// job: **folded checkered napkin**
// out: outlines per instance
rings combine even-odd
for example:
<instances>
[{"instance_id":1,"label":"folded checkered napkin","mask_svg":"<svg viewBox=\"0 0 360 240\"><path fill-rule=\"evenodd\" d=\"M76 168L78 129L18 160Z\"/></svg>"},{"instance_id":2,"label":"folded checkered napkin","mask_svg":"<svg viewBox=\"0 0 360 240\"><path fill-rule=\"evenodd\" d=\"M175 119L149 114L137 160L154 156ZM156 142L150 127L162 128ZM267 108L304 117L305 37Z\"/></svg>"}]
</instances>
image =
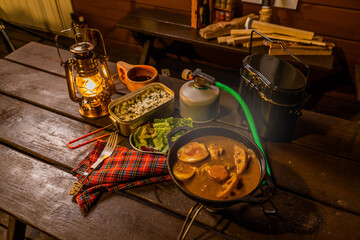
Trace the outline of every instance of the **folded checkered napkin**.
<instances>
[{"instance_id":1,"label":"folded checkered napkin","mask_svg":"<svg viewBox=\"0 0 360 240\"><path fill-rule=\"evenodd\" d=\"M76 200L80 207L82 212L87 213L95 203L99 200L103 193L108 192L113 192L119 190L123 190L138 186L170 180L171 178L168 174L166 163L166 157L162 155L144 153L121 146L117 146L111 156L104 160L99 169L95 170L88 178L85 182L81 190L76 196ZM96 161L106 144L103 140L98 140L95 145L95 146L85 158L72 170L76 175L79 178L84 171L89 170L90 166Z\"/></svg>"}]
</instances>

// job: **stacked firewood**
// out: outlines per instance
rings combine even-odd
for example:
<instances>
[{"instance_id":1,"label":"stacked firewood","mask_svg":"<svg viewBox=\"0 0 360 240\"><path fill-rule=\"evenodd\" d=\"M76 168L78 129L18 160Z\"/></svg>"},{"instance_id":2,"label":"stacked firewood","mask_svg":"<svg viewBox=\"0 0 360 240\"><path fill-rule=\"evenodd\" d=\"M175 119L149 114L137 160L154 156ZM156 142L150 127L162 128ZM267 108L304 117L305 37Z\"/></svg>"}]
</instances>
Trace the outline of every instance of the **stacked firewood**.
<instances>
[{"instance_id":1,"label":"stacked firewood","mask_svg":"<svg viewBox=\"0 0 360 240\"><path fill-rule=\"evenodd\" d=\"M336 47L334 43L325 41L321 36L316 36L314 32L307 31L259 21L255 20L251 18L247 18L244 28L232 28L229 34L225 35L222 34L217 36L217 40L219 44L225 44L246 47L250 47L251 32L252 33L252 47L264 45L268 47L268 55L286 55L287 53L283 50L279 44L271 43L255 32L253 30L257 31L268 38L281 43L288 50L295 55L332 55L333 48Z\"/></svg>"}]
</instances>

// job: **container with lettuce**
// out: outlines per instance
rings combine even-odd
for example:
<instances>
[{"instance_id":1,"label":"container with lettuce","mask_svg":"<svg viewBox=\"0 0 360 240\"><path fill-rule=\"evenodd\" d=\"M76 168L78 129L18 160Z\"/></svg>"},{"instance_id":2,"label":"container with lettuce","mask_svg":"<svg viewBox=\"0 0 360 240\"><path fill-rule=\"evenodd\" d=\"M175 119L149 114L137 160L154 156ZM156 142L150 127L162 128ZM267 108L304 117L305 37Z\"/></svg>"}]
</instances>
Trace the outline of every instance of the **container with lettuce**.
<instances>
[{"instance_id":1,"label":"container with lettuce","mask_svg":"<svg viewBox=\"0 0 360 240\"><path fill-rule=\"evenodd\" d=\"M193 122L191 118L186 119L184 118L176 118L170 117L165 119L154 119L154 123L148 123L144 125L138 127L133 133L131 139L132 143L135 148L143 151L158 152L165 154L169 149L166 137L169 132L173 129L180 126L184 126L193 127ZM174 141L182 135L184 134L184 131L180 131L172 137L172 141Z\"/></svg>"}]
</instances>

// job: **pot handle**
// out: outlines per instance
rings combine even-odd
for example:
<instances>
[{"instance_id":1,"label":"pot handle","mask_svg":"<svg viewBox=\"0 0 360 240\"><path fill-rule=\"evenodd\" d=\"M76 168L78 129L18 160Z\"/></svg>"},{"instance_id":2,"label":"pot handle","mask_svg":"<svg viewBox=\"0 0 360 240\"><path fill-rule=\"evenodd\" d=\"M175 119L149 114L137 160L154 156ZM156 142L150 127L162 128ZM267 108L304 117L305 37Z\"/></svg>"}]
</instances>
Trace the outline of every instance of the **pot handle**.
<instances>
[{"instance_id":1,"label":"pot handle","mask_svg":"<svg viewBox=\"0 0 360 240\"><path fill-rule=\"evenodd\" d=\"M260 203L266 201L271 197L275 190L275 186L271 178L266 171L263 182L260 185L260 189L264 192L260 195L262 196L253 196L249 195L244 197L243 200L244 201L254 203ZM265 190L263 189L264 187L265 189Z\"/></svg>"},{"instance_id":2,"label":"pot handle","mask_svg":"<svg viewBox=\"0 0 360 240\"><path fill-rule=\"evenodd\" d=\"M192 129L193 129L193 128L186 126L180 126L178 127L177 127L171 130L167 135L168 136L166 136L169 148L171 148L171 146L172 146L174 142L171 139L175 134L179 132L185 130L183 131L188 131Z\"/></svg>"}]
</instances>

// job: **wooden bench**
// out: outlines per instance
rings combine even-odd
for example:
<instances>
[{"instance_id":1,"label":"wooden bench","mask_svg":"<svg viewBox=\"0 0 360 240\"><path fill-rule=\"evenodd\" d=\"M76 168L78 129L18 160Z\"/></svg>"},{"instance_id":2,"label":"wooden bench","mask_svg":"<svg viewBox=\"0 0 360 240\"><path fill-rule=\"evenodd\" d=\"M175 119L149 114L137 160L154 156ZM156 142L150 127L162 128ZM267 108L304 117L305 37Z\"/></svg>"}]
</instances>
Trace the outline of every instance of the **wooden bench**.
<instances>
[{"instance_id":1,"label":"wooden bench","mask_svg":"<svg viewBox=\"0 0 360 240\"><path fill-rule=\"evenodd\" d=\"M143 48L139 63L140 64L149 64L149 58L154 51L153 43L156 38L160 39L168 39L188 45L194 48L197 46L234 54L239 57L237 60L241 59L249 54L249 48L247 48L225 44L219 44L216 39L211 39L207 40L200 37L198 30L191 28L190 19L190 15L181 14L157 9L137 8L131 12L117 23L115 27L123 28L131 31L136 39ZM304 62L313 67L323 71L333 70L332 74L341 70L339 66L334 66L335 59L334 56L301 56L301 58ZM267 48L264 46L253 47L253 53L267 54ZM287 60L293 61L292 57L281 56Z\"/></svg>"},{"instance_id":2,"label":"wooden bench","mask_svg":"<svg viewBox=\"0 0 360 240\"><path fill-rule=\"evenodd\" d=\"M0 163L0 208L14 217L22 230L25 224L29 225L59 239L117 239L121 238L152 239L175 239L188 212L194 202L183 195L172 182L145 186L114 194L105 194L88 215L83 216L78 207L67 193L75 178L69 171L91 150L91 145L70 151L66 146L67 141L83 135L109 123L107 118L103 122L81 118L78 112L76 103L71 102L68 96L64 77L60 74L55 48L31 42L0 61L0 122L0 152L2 156ZM292 143L263 142L271 166L277 189L271 201L278 211L276 215L264 215L261 205L238 204L218 214L202 211L189 233L189 239L215 237L226 239L359 239L360 211L359 193L360 189L359 160L360 129L358 123L311 112L305 111L299 119ZM236 129L246 134L239 126L240 122L239 116L236 112L236 104L231 96L221 92L221 113L217 120L209 124L224 126ZM173 89L177 97L183 81L161 76L159 81ZM121 144L128 144L127 138L122 138ZM111 64L111 72L116 71L115 65Z\"/></svg>"},{"instance_id":3,"label":"wooden bench","mask_svg":"<svg viewBox=\"0 0 360 240\"><path fill-rule=\"evenodd\" d=\"M140 64L147 64L150 56L155 38L165 38L192 45L206 47L234 53L238 53L244 56L248 54L249 50L248 49L235 46L231 46L224 44L218 44L216 39L208 40L201 38L196 29L191 28L190 20L190 16L188 15L176 13L155 9L137 8L115 25L118 27L127 29L140 36L140 38L145 40L140 42L143 46L143 51L140 60ZM139 37L135 38L139 39Z\"/></svg>"}]
</instances>

